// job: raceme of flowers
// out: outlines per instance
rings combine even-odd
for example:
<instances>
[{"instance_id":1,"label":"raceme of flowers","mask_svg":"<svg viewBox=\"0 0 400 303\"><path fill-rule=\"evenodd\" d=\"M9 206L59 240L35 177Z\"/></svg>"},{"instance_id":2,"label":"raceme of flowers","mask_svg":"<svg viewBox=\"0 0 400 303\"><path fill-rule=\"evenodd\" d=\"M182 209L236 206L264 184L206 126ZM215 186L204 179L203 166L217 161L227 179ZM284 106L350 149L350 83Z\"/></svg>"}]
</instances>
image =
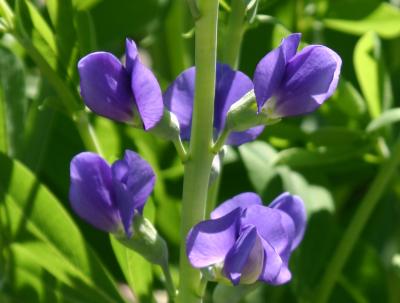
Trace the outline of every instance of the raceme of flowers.
<instances>
[{"instance_id":1,"label":"raceme of flowers","mask_svg":"<svg viewBox=\"0 0 400 303\"><path fill-rule=\"evenodd\" d=\"M187 238L187 257L194 268L211 268L236 285L262 281L276 285L288 282L292 278L288 267L290 256L302 239L306 223L304 204L300 197L285 193L276 198L268 207L264 206L259 196L253 193L242 193L223 203L211 213L211 219L199 223L193 227ZM282 40L280 46L270 52L258 63L252 81L247 75L224 64L216 64L216 77L214 119L214 130L216 139L223 131L230 108L250 92L254 91L257 114L266 115L272 119L305 114L316 110L336 90L341 66L341 59L334 51L322 45L311 45L297 52L301 34L292 34ZM78 62L81 94L85 103L93 112L113 120L130 124L148 131L160 126L165 113L169 111L178 121L181 140L190 140L196 70L192 67L182 72L163 94L155 76L140 60L136 45L132 40L126 39L125 66L112 54L105 52L90 53ZM71 183L69 196L72 208L82 218L97 228L130 239L134 231L133 224L137 219L136 215L142 216L144 206L154 187L155 175L150 165L134 152L127 150L123 158L110 165L98 155L90 152L80 153L72 159L70 169ZM229 133L224 144L238 145L254 140L264 130L264 124ZM140 247L134 242L131 247Z\"/></svg>"},{"instance_id":2,"label":"raceme of flowers","mask_svg":"<svg viewBox=\"0 0 400 303\"><path fill-rule=\"evenodd\" d=\"M275 199L268 207L263 205L260 197L254 193L243 193L224 202L211 213L210 220L202 221L192 228L187 238L187 255L192 266L199 268L205 268L209 266L214 266L221 268L222 274L226 277L235 285L240 283L245 284L253 283L259 280L275 285L286 283L291 279L291 274L288 268L288 264L291 253L299 244L303 237L306 221L306 216L304 204L300 197L284 193Z\"/></svg>"}]
</instances>

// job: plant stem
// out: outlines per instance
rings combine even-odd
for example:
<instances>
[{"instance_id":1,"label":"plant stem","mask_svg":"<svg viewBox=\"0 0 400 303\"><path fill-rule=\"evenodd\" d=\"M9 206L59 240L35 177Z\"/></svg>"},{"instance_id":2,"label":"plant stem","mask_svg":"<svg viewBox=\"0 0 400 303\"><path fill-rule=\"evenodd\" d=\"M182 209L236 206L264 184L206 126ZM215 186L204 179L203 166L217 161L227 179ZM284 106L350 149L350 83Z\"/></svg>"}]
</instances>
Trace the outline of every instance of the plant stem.
<instances>
[{"instance_id":1,"label":"plant stem","mask_svg":"<svg viewBox=\"0 0 400 303\"><path fill-rule=\"evenodd\" d=\"M102 151L94 130L92 126L89 122L87 114L83 111L81 111L81 112L73 116L73 119L86 149L97 153L101 156L103 156L103 152Z\"/></svg>"},{"instance_id":2,"label":"plant stem","mask_svg":"<svg viewBox=\"0 0 400 303\"><path fill-rule=\"evenodd\" d=\"M176 297L176 291L172 277L169 269L168 262L165 262L165 264L162 264L161 267L162 270L165 278L165 283L167 290L169 298L169 302L174 302Z\"/></svg>"},{"instance_id":3,"label":"plant stem","mask_svg":"<svg viewBox=\"0 0 400 303\"><path fill-rule=\"evenodd\" d=\"M224 44L223 61L231 66L235 69L238 67L239 58L243 35L245 31L244 21L246 10L245 1L241 0L233 0L231 6L231 13L229 19L228 28L225 39Z\"/></svg>"},{"instance_id":4,"label":"plant stem","mask_svg":"<svg viewBox=\"0 0 400 303\"><path fill-rule=\"evenodd\" d=\"M178 303L200 303L202 299L199 293L200 287L200 271L191 267L186 256L186 237L188 232L195 224L204 219L207 197L209 179L213 157L211 150L213 130L213 123L215 88L217 34L218 0L198 0L200 15L195 24L196 35L195 40L195 53L196 71L195 92L189 158L185 164L183 192L181 233L180 268L180 285L178 297Z\"/></svg>"},{"instance_id":5,"label":"plant stem","mask_svg":"<svg viewBox=\"0 0 400 303\"><path fill-rule=\"evenodd\" d=\"M371 187L364 197L338 246L336 252L328 265L315 298L314 302L321 303L327 302L338 278L342 271L358 240L372 212L384 193L389 182L393 176L397 172L397 168L400 163L400 138L398 138L391 155L381 166L379 171L372 183Z\"/></svg>"}]
</instances>

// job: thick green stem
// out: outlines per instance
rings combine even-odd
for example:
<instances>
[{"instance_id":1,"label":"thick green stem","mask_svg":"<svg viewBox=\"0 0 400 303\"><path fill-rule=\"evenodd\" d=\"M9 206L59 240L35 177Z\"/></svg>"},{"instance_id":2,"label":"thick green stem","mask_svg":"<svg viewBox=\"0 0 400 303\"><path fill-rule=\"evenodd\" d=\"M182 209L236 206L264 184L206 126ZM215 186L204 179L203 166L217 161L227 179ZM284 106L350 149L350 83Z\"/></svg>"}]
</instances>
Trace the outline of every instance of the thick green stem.
<instances>
[{"instance_id":1,"label":"thick green stem","mask_svg":"<svg viewBox=\"0 0 400 303\"><path fill-rule=\"evenodd\" d=\"M338 278L340 276L341 272L353 250L371 214L378 202L386 191L386 187L393 176L397 171L398 166L400 163L400 137L394 147L390 158L383 163L370 188L361 202L355 214L337 248L336 252L328 265L315 298L314 302L319 303L323 303L327 302Z\"/></svg>"},{"instance_id":2,"label":"thick green stem","mask_svg":"<svg viewBox=\"0 0 400 303\"><path fill-rule=\"evenodd\" d=\"M245 31L245 22L244 24L246 10L245 1L241 0L233 0L231 7L231 14L229 18L227 31L224 43L223 61L231 66L236 69L238 66L239 58L243 35Z\"/></svg>"},{"instance_id":3,"label":"thick green stem","mask_svg":"<svg viewBox=\"0 0 400 303\"><path fill-rule=\"evenodd\" d=\"M188 231L197 223L204 219L207 197L208 186L213 156L211 150L213 130L213 124L215 85L216 59L218 7L218 0L200 0L198 3L200 15L195 24L196 37L195 42L196 78L195 87L195 95L192 124L189 158L185 164L182 211L180 266L180 285L178 297L178 303L197 303L202 302L201 294L200 271L192 268L187 259L185 242Z\"/></svg>"}]
</instances>

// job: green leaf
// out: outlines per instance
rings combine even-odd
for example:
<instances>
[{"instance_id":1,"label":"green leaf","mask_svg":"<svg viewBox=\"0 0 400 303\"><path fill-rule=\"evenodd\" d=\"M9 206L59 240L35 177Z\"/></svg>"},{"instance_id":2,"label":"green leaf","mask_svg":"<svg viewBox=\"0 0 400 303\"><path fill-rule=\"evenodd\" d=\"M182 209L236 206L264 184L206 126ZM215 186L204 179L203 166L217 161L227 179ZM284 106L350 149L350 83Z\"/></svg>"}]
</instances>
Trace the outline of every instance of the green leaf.
<instances>
[{"instance_id":1,"label":"green leaf","mask_svg":"<svg viewBox=\"0 0 400 303\"><path fill-rule=\"evenodd\" d=\"M276 172L273 167L273 161L276 156L276 152L271 146L264 142L259 141L255 141L250 143L245 144L239 147L239 152L247 171L250 180L252 184L258 193L262 194L265 190L269 183L276 174Z\"/></svg>"},{"instance_id":2,"label":"green leaf","mask_svg":"<svg viewBox=\"0 0 400 303\"><path fill-rule=\"evenodd\" d=\"M378 117L370 122L365 130L369 133L375 132L381 128L400 121L400 108L394 108L396 109L391 109L386 111L383 113Z\"/></svg>"},{"instance_id":3,"label":"green leaf","mask_svg":"<svg viewBox=\"0 0 400 303\"><path fill-rule=\"evenodd\" d=\"M59 61L65 64L61 67L67 70L70 76L76 71L76 53L73 49L77 49L76 41L77 41L76 33L74 23L74 13L72 4L72 0L65 0L61 1L55 0L49 0L45 3L48 10L51 22L55 30L56 50Z\"/></svg>"},{"instance_id":4,"label":"green leaf","mask_svg":"<svg viewBox=\"0 0 400 303\"><path fill-rule=\"evenodd\" d=\"M9 241L15 242L32 236L47 246L50 252L54 254L70 271L74 278L94 291L103 302L123 302L110 276L97 257L86 244L77 227L61 205L48 189L39 182L26 167L17 161L11 159L0 153L0 201L1 216L7 219L9 231L8 233ZM47 261L45 255L38 255L35 257L42 257L43 261Z\"/></svg>"},{"instance_id":5,"label":"green leaf","mask_svg":"<svg viewBox=\"0 0 400 303\"><path fill-rule=\"evenodd\" d=\"M370 31L374 31L383 38L391 39L400 36L400 10L396 7L387 3L381 3L373 12L364 18L359 20L333 19L324 19L324 23L326 27L339 31L356 35L362 35Z\"/></svg>"},{"instance_id":6,"label":"green leaf","mask_svg":"<svg viewBox=\"0 0 400 303\"><path fill-rule=\"evenodd\" d=\"M23 143L24 135L25 120L27 111L27 100L25 96L25 77L22 63L14 53L8 49L0 45L0 151L1 151L10 155L19 155Z\"/></svg>"},{"instance_id":7,"label":"green leaf","mask_svg":"<svg viewBox=\"0 0 400 303\"><path fill-rule=\"evenodd\" d=\"M356 45L354 53L354 65L357 77L362 91L367 103L369 112L372 118L375 118L379 116L383 108L388 108L391 101L386 99L386 98L390 99L391 97L387 95L390 91L390 81L386 72L382 56L381 42L375 33L369 32L360 38Z\"/></svg>"},{"instance_id":8,"label":"green leaf","mask_svg":"<svg viewBox=\"0 0 400 303\"><path fill-rule=\"evenodd\" d=\"M111 244L118 262L125 277L130 287L141 302L152 302L152 288L153 278L152 265L141 256L120 243L115 237L110 236Z\"/></svg>"}]
</instances>

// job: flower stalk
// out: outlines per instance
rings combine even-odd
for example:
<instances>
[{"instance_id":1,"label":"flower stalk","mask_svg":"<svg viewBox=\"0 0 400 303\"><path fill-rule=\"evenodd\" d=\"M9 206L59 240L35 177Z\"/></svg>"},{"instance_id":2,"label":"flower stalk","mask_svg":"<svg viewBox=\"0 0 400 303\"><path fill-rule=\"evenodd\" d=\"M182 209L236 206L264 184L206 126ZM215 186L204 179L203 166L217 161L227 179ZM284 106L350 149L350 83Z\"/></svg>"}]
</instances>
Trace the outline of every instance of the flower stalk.
<instances>
[{"instance_id":1,"label":"flower stalk","mask_svg":"<svg viewBox=\"0 0 400 303\"><path fill-rule=\"evenodd\" d=\"M245 26L244 19L245 21L246 8L245 1L241 0L233 0L231 7L231 13L229 18L227 31L224 43L225 45L223 56L224 62L230 65L233 69L237 69L238 66L241 47L244 31L245 33Z\"/></svg>"},{"instance_id":2,"label":"flower stalk","mask_svg":"<svg viewBox=\"0 0 400 303\"><path fill-rule=\"evenodd\" d=\"M192 226L204 219L211 166L214 155L211 151L213 129L216 65L217 31L218 7L218 0L203 0L198 2L200 17L196 20L195 27L196 34L195 49L196 74L194 107L189 152L190 156L185 165L183 192L181 234L180 269L180 284L178 296L178 303L198 303L203 301L198 292L201 286L201 278L200 271L191 267L186 256L186 236Z\"/></svg>"}]
</instances>

